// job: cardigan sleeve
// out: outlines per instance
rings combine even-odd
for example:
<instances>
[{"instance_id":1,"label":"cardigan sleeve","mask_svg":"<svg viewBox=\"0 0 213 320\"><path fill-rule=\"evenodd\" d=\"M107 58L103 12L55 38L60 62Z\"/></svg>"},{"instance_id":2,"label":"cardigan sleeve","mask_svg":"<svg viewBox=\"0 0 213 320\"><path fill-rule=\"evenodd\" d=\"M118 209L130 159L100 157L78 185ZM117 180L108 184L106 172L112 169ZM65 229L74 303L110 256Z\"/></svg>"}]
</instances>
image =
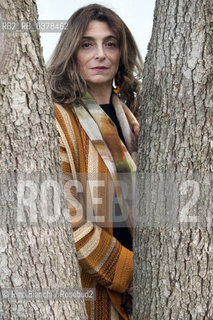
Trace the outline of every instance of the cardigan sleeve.
<instances>
[{"instance_id":1,"label":"cardigan sleeve","mask_svg":"<svg viewBox=\"0 0 213 320\"><path fill-rule=\"evenodd\" d=\"M85 220L84 215L82 212L83 208L80 204L84 201L84 196L81 192L80 195L76 192L76 188L70 185L70 176L74 177L77 176L76 164L76 156L69 152L69 156L62 138L59 134L60 152L62 163L62 170L64 175L65 191L68 203L73 231L74 238L79 264L83 271L87 273L96 281L107 288L121 293L127 290L131 282L133 275L133 253L120 244L120 242L104 228L101 227L90 221Z\"/></svg>"}]
</instances>

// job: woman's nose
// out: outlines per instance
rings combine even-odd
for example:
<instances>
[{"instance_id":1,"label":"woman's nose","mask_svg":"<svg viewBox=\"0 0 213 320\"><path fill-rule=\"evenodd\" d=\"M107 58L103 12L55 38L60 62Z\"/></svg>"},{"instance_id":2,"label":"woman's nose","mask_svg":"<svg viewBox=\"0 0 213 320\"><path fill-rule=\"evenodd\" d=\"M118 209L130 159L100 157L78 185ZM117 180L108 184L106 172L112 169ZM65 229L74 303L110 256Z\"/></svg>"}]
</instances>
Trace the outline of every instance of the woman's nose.
<instances>
[{"instance_id":1,"label":"woman's nose","mask_svg":"<svg viewBox=\"0 0 213 320\"><path fill-rule=\"evenodd\" d=\"M101 46L97 46L95 54L95 59L101 59L101 60L105 59L105 52L103 47Z\"/></svg>"}]
</instances>

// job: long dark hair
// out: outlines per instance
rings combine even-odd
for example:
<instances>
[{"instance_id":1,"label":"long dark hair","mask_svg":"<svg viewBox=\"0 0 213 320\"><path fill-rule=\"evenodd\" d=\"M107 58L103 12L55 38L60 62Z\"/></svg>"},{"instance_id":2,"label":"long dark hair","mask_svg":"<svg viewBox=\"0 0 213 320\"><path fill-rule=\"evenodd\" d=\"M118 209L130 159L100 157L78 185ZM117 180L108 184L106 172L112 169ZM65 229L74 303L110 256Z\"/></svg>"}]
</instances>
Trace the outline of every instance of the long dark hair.
<instances>
[{"instance_id":1,"label":"long dark hair","mask_svg":"<svg viewBox=\"0 0 213 320\"><path fill-rule=\"evenodd\" d=\"M92 4L81 8L74 13L69 19L67 23L67 28L63 31L53 54L48 64L48 70L50 86L52 91L52 95L53 101L65 105L71 105L85 95L87 89L87 85L78 72L76 57L76 53L85 32L89 23L94 20L106 22L111 29L116 35L118 39L121 52L121 58L119 70L121 77L121 86L119 94L120 98L127 104L132 111L136 114L140 103L141 83L143 62L135 41L130 31L126 25L118 15L110 9L98 4Z\"/></svg>"}]
</instances>

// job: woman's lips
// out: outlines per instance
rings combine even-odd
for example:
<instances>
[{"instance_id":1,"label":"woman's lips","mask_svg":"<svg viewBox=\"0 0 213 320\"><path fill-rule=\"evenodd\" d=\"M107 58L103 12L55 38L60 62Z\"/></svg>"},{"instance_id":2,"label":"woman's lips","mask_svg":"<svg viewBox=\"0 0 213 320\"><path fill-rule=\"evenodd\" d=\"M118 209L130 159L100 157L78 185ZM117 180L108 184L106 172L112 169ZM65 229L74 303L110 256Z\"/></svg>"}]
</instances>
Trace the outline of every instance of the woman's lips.
<instances>
[{"instance_id":1,"label":"woman's lips","mask_svg":"<svg viewBox=\"0 0 213 320\"><path fill-rule=\"evenodd\" d=\"M92 70L99 71L103 71L109 69L109 68L102 66L99 66L91 68Z\"/></svg>"}]
</instances>

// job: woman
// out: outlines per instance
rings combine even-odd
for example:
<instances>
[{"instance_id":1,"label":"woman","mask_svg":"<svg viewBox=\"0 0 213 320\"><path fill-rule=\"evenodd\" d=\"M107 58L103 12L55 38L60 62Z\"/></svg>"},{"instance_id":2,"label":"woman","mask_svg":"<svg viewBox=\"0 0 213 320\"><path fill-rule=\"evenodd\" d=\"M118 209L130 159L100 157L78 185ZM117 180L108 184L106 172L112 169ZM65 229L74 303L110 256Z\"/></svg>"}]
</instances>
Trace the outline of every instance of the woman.
<instances>
[{"instance_id":1,"label":"woman","mask_svg":"<svg viewBox=\"0 0 213 320\"><path fill-rule=\"evenodd\" d=\"M122 184L118 177L120 173L135 173L136 167L132 156L137 149L138 123L136 119L140 100L142 61L134 39L126 25L113 11L98 4L93 4L82 8L75 12L68 21L67 28L62 34L48 67L50 82L55 109L56 122L59 135L62 164L62 169L65 176L65 187L69 204L71 220L80 268L83 288L95 288L96 298L94 302L85 301L89 319L129 319L131 307L126 298L132 296L133 259L131 237L127 224L122 217L127 213L130 221L131 209L127 195L122 194ZM117 216L121 218L119 226L115 223ZM128 176L123 182L130 181Z\"/></svg>"}]
</instances>

